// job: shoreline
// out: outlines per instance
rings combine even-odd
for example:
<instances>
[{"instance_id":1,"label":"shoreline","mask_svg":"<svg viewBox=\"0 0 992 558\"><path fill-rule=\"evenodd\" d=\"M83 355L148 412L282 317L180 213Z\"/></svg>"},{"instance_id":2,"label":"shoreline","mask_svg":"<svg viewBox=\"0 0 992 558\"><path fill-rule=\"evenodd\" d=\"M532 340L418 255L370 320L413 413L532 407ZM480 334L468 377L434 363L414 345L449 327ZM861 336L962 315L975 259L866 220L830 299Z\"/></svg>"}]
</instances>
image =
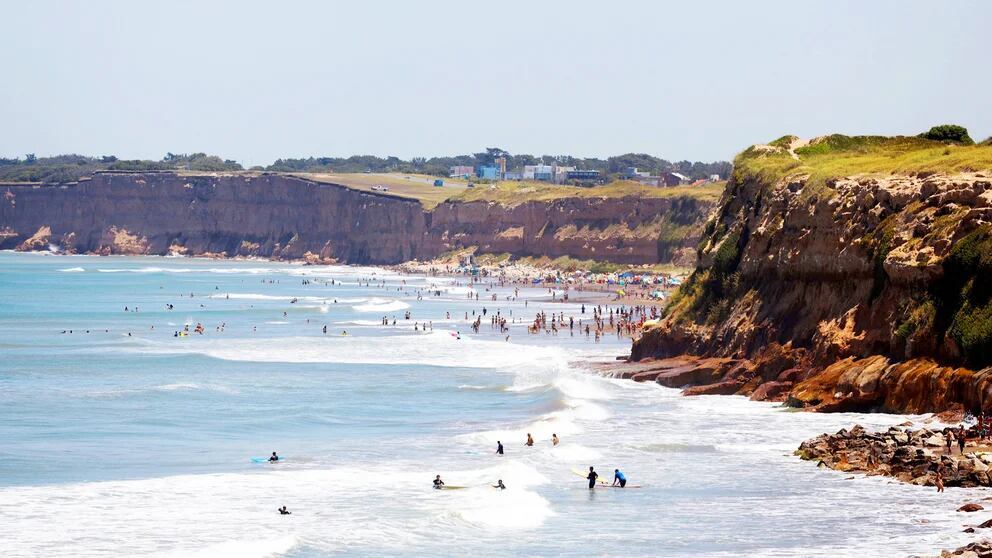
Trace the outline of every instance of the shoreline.
<instances>
[{"instance_id":1,"label":"shoreline","mask_svg":"<svg viewBox=\"0 0 992 558\"><path fill-rule=\"evenodd\" d=\"M617 364L614 360L612 363L609 359L609 352L603 352L603 354L596 357L589 357L584 361L589 363L588 367L592 369L594 375L600 367L608 366ZM554 343L550 339L544 339L542 335L535 339L537 345L553 345ZM786 463L793 460L793 458L787 457L783 457L782 462ZM246 261L261 262L269 262L272 260L261 260L251 259ZM549 302L542 297L541 303ZM576 303L576 299L572 299L568 302ZM531 305L533 308L534 300L536 299L531 299ZM792 421L791 417L783 420ZM454 278L464 277L455 275ZM533 428L532 426L527 426L528 429ZM714 440L713 443L719 443L718 441ZM394 282L399 278L393 278ZM620 363L626 365L630 363ZM173 262L178 263L181 265L181 262ZM957 494L957 496L961 496L961 494ZM205 258L206 260L210 258ZM379 266L374 267L379 268Z\"/></svg>"}]
</instances>

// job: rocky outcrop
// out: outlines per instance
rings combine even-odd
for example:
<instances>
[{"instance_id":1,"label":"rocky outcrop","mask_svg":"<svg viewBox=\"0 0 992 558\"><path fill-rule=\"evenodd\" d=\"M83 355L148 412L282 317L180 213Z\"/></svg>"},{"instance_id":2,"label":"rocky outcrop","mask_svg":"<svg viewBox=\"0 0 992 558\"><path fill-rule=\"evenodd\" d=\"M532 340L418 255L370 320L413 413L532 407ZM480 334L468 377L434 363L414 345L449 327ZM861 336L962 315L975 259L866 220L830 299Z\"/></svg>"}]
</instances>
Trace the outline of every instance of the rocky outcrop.
<instances>
[{"instance_id":1,"label":"rocky outcrop","mask_svg":"<svg viewBox=\"0 0 992 558\"><path fill-rule=\"evenodd\" d=\"M429 211L415 200L374 192L366 192L296 176L262 173L224 173L189 175L171 172L100 172L73 185L7 184L0 186L0 249L43 250L53 244L66 252L109 254L169 254L267 257L310 261L390 264L415 259L429 259L451 250L476 246L479 252L532 256L569 257L635 264L666 263L693 264L695 247L712 204L689 197L657 198L652 197L566 198L507 206L491 202L446 202Z\"/></svg>"},{"instance_id":2,"label":"rocky outcrop","mask_svg":"<svg viewBox=\"0 0 992 558\"><path fill-rule=\"evenodd\" d=\"M805 177L768 181L759 174L737 173L730 182L700 244L698 268L673 298L662 324L645 332L632 348L631 360L663 359L685 354L742 359L749 369L764 361L781 361L759 375L758 385L775 382L760 393L821 411L879 409L908 412L941 411L955 408L975 411L992 403L988 380L992 358L992 187L992 173L971 172L951 175L929 174L842 178L818 181ZM734 392L734 384L720 378L714 391L753 394L758 388L745 382Z\"/></svg>"},{"instance_id":3,"label":"rocky outcrop","mask_svg":"<svg viewBox=\"0 0 992 558\"><path fill-rule=\"evenodd\" d=\"M938 431L927 429L912 430L895 426L884 432L870 433L857 424L850 430L843 429L834 434L824 434L802 443L796 453L801 459L817 461L821 465L840 471L889 476L901 481L924 486L934 486L939 472L945 486L973 487L980 486L992 486L990 467L992 463L992 453L959 453L956 444L947 452L945 437L950 428ZM958 511L976 511L973 509L963 509Z\"/></svg>"}]
</instances>

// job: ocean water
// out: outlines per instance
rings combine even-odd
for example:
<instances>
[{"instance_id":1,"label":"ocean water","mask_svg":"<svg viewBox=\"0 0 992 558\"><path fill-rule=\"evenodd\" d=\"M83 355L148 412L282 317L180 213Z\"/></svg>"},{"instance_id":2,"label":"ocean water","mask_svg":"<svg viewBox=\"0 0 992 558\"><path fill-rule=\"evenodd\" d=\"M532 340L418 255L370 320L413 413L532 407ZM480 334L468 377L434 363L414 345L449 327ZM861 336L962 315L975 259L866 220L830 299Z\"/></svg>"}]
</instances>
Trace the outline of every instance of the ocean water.
<instances>
[{"instance_id":1,"label":"ocean water","mask_svg":"<svg viewBox=\"0 0 992 558\"><path fill-rule=\"evenodd\" d=\"M825 470L790 455L803 439L857 423L873 429L927 417L801 413L736 397L681 397L677 390L598 377L587 369L589 360L608 359L629 349L629 342L608 336L598 344L582 335L528 335L525 325L539 309L584 318L577 304L552 303L546 289L524 289L511 301L512 289L478 289L480 301L466 298L473 289L455 280L400 275L382 269L193 259L66 256L0 253L0 548L5 556L286 556L911 556L964 545L963 523L985 521L953 512L960 504L989 496L985 491L935 490ZM618 466L638 488L589 490L576 471L591 466L609 479ZM509 341L486 321L477 335L467 325L483 307L513 319ZM173 337L186 324L203 323L205 334ZM465 490L431 490L435 474ZM251 462L274 451L287 459L274 465ZM441 292L417 299L416 290L430 285ZM504 457L493 454L497 439L507 448ZM509 487L503 492L489 487L499 478ZM275 510L284 504L294 513L283 517ZM413 330L429 319L434 331ZM554 432L563 440L557 448L548 441ZM528 431L538 444L524 447Z\"/></svg>"}]
</instances>

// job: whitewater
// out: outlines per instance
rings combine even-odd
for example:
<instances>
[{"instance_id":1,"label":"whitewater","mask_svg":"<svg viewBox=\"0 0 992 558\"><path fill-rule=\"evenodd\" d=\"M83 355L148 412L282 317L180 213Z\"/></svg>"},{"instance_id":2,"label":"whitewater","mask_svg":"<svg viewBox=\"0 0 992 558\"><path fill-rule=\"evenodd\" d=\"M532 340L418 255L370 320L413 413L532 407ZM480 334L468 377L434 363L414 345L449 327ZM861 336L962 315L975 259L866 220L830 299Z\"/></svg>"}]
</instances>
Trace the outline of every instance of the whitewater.
<instances>
[{"instance_id":1,"label":"whitewater","mask_svg":"<svg viewBox=\"0 0 992 558\"><path fill-rule=\"evenodd\" d=\"M799 460L792 453L803 439L859 424L871 429L932 420L927 416L798 413L774 404L724 396L682 397L678 390L600 377L591 364L629 352L629 340L607 335L600 344L578 332L530 335L525 328L539 310L589 321L580 304L554 302L546 289L471 285L468 280L404 275L376 268L179 258L63 256L2 252L0 258L0 544L5 556L221 556L254 557L387 556L909 556L958 547L970 540L948 500L978 501L988 492L950 488L946 494L877 477L854 477ZM591 465L607 480L618 467L640 488L588 490L579 474ZM496 312L510 321L508 335L489 325ZM287 458L276 465L250 461L274 451ZM463 490L431 490L435 474ZM479 334L468 326L486 309ZM205 333L175 336L198 323ZM284 517L275 510L285 504L293 514ZM528 433L535 437L535 447L523 445ZM494 455L499 440L507 454ZM501 478L508 489L491 488Z\"/></svg>"}]
</instances>

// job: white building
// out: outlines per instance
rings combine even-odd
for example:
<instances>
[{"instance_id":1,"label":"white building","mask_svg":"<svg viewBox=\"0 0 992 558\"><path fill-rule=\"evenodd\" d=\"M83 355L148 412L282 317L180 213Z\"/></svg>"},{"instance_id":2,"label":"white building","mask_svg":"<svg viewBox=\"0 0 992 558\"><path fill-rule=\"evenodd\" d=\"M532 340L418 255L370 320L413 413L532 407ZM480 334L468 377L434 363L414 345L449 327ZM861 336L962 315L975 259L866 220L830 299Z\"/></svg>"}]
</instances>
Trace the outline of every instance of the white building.
<instances>
[{"instance_id":1,"label":"white building","mask_svg":"<svg viewBox=\"0 0 992 558\"><path fill-rule=\"evenodd\" d=\"M554 174L553 167L550 165L525 165L523 171L523 180L544 180L549 181L553 180Z\"/></svg>"},{"instance_id":2,"label":"white building","mask_svg":"<svg viewBox=\"0 0 992 558\"><path fill-rule=\"evenodd\" d=\"M557 184L563 184L566 180L567 172L576 170L574 166L557 166L557 165L553 167L553 181Z\"/></svg>"}]
</instances>

